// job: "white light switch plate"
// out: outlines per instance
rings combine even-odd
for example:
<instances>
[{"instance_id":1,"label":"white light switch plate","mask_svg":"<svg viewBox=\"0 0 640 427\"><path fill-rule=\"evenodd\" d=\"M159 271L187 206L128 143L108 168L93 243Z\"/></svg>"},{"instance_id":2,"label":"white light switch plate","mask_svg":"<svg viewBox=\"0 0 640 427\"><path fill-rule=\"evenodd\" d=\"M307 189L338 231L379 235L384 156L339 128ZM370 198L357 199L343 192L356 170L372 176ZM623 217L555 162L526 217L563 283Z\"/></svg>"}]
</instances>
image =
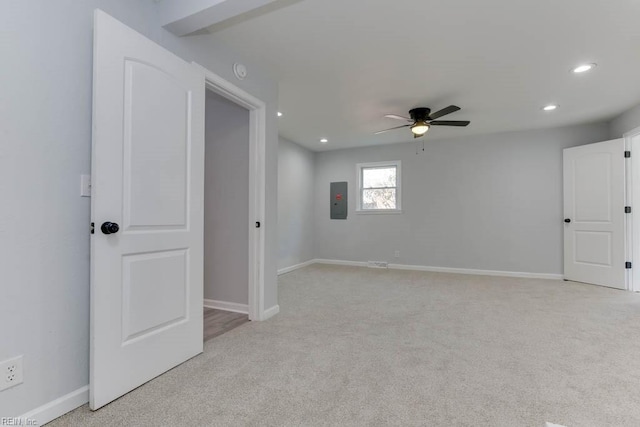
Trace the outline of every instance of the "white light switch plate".
<instances>
[{"instance_id":1,"label":"white light switch plate","mask_svg":"<svg viewBox=\"0 0 640 427\"><path fill-rule=\"evenodd\" d=\"M90 197L91 195L91 176L89 175L81 175L81 184L80 193L81 197Z\"/></svg>"}]
</instances>

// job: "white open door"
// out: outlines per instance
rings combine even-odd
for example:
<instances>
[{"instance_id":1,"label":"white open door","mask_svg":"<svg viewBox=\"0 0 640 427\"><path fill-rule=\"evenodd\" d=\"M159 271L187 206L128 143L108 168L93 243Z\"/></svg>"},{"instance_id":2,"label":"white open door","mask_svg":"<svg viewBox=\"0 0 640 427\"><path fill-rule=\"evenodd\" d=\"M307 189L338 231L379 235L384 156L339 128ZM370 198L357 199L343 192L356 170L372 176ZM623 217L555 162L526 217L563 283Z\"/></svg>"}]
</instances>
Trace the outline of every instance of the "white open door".
<instances>
[{"instance_id":1,"label":"white open door","mask_svg":"<svg viewBox=\"0 0 640 427\"><path fill-rule=\"evenodd\" d=\"M94 42L94 81L92 179L92 220L96 225L91 239L90 407L95 410L201 352L203 348L203 288L204 82L201 71L102 12L96 10Z\"/></svg>"},{"instance_id":2,"label":"white open door","mask_svg":"<svg viewBox=\"0 0 640 427\"><path fill-rule=\"evenodd\" d=\"M625 276L625 208L624 204L625 182L624 140L619 139L610 141L564 149L564 271L565 279L622 289L626 289Z\"/></svg>"}]
</instances>

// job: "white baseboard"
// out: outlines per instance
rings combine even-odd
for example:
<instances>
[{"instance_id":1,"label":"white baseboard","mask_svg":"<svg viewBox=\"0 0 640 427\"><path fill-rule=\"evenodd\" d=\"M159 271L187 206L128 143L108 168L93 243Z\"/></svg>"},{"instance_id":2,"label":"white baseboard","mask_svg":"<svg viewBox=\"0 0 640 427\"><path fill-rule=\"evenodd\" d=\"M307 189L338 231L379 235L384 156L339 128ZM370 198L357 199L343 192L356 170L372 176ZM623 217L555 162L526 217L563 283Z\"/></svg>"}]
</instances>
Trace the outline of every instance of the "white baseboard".
<instances>
[{"instance_id":1,"label":"white baseboard","mask_svg":"<svg viewBox=\"0 0 640 427\"><path fill-rule=\"evenodd\" d=\"M23 420L29 419L38 421L36 425L43 425L89 402L89 386L87 385L57 399L43 405L19 417Z\"/></svg>"},{"instance_id":2,"label":"white baseboard","mask_svg":"<svg viewBox=\"0 0 640 427\"><path fill-rule=\"evenodd\" d=\"M353 261L342 260L320 259L316 259L315 258L314 263L320 264L335 265L352 266L363 267L367 267L369 263L365 262Z\"/></svg>"},{"instance_id":3,"label":"white baseboard","mask_svg":"<svg viewBox=\"0 0 640 427\"><path fill-rule=\"evenodd\" d=\"M266 320L274 316L279 313L279 305L276 305L264 311L264 315L263 320Z\"/></svg>"},{"instance_id":4,"label":"white baseboard","mask_svg":"<svg viewBox=\"0 0 640 427\"><path fill-rule=\"evenodd\" d=\"M312 264L316 261L312 259L298 264L280 269L277 271L278 276L298 269L303 268Z\"/></svg>"},{"instance_id":5,"label":"white baseboard","mask_svg":"<svg viewBox=\"0 0 640 427\"><path fill-rule=\"evenodd\" d=\"M561 280L565 277L561 274L543 273L519 272L458 268L440 267L414 265L394 264L388 264L388 269L407 270L437 272L459 274L493 276L523 278L530 278L552 280ZM321 264L350 266L367 267L367 262L323 259L315 259L313 263Z\"/></svg>"},{"instance_id":6,"label":"white baseboard","mask_svg":"<svg viewBox=\"0 0 640 427\"><path fill-rule=\"evenodd\" d=\"M541 273L519 272L489 270L473 269L457 268L439 267L395 264L389 264L388 268L391 269L405 270L424 271L473 275L494 276L507 277L545 279L548 280L561 280L565 277L561 274Z\"/></svg>"},{"instance_id":7,"label":"white baseboard","mask_svg":"<svg viewBox=\"0 0 640 427\"><path fill-rule=\"evenodd\" d=\"M248 304L243 304L228 302L214 300L204 299L204 307L216 309L244 314L248 314Z\"/></svg>"}]
</instances>

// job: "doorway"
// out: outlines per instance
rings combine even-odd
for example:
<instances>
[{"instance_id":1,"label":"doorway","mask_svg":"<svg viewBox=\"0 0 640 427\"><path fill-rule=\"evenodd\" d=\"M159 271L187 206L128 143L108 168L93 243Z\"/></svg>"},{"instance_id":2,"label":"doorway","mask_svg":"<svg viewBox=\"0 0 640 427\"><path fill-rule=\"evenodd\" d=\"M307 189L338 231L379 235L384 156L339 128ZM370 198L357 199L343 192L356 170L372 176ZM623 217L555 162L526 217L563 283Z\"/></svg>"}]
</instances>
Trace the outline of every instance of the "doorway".
<instances>
[{"instance_id":1,"label":"doorway","mask_svg":"<svg viewBox=\"0 0 640 427\"><path fill-rule=\"evenodd\" d=\"M640 256L640 215L637 214L640 204L640 126L628 132L624 135L625 141L625 148L631 157L627 158L627 192L628 204L632 209L627 221L627 232L628 240L626 249L628 253L628 257L632 262L632 268L629 272L629 289L636 292L640 292Z\"/></svg>"},{"instance_id":2,"label":"doorway","mask_svg":"<svg viewBox=\"0 0 640 427\"><path fill-rule=\"evenodd\" d=\"M200 65L192 61L193 66L202 73L207 93L211 92L247 110L249 115L248 215L248 313L248 320L261 321L269 317L265 314L264 301L264 268L265 250L264 227L262 220L265 216L265 181L266 109L265 103ZM225 311L233 311L238 307L227 306Z\"/></svg>"},{"instance_id":3,"label":"doorway","mask_svg":"<svg viewBox=\"0 0 640 427\"><path fill-rule=\"evenodd\" d=\"M249 275L247 266L249 262L249 198L250 112L242 106L208 89L205 98L205 167L204 202L204 340L207 341L249 321Z\"/></svg>"}]
</instances>

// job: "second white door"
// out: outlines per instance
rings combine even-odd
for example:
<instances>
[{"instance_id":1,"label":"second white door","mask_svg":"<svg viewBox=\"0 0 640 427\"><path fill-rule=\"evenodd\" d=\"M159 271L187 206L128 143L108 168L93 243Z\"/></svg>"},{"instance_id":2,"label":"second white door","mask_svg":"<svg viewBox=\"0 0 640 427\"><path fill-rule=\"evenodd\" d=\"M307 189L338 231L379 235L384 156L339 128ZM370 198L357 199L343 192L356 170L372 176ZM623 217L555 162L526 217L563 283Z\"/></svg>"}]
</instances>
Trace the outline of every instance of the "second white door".
<instances>
[{"instance_id":1,"label":"second white door","mask_svg":"<svg viewBox=\"0 0 640 427\"><path fill-rule=\"evenodd\" d=\"M625 173L624 140L619 139L610 141L564 149L564 270L565 279L622 289L626 289L625 250Z\"/></svg>"}]
</instances>

